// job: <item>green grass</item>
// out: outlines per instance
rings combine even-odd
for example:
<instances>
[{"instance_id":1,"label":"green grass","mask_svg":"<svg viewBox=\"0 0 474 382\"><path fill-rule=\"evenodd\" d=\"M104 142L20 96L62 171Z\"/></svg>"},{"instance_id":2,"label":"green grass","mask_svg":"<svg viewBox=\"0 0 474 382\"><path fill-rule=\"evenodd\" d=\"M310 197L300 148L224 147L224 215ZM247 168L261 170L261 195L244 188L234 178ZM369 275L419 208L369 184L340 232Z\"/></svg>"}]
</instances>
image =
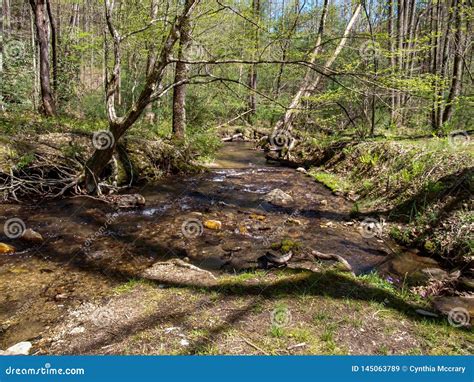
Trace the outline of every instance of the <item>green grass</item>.
<instances>
[{"instance_id":1,"label":"green grass","mask_svg":"<svg viewBox=\"0 0 474 382\"><path fill-rule=\"evenodd\" d=\"M314 179L323 184L327 187L334 192L344 192L348 189L348 185L345 180L341 177L337 176L337 175L324 172L315 170L310 170L310 174Z\"/></svg>"}]
</instances>

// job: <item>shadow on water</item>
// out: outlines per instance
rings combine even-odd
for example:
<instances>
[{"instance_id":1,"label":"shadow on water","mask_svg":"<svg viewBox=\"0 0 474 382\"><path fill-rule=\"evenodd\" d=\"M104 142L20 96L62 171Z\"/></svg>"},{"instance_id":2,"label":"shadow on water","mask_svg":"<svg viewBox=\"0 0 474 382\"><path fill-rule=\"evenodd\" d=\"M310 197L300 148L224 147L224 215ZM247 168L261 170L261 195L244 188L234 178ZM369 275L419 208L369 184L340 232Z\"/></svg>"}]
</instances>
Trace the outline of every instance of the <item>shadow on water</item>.
<instances>
[{"instance_id":1,"label":"shadow on water","mask_svg":"<svg viewBox=\"0 0 474 382\"><path fill-rule=\"evenodd\" d=\"M22 218L26 225L40 232L46 239L44 243L35 247L18 241L7 241L17 246L18 254L0 257L0 286L3 297L0 301L0 319L4 319L32 298L32 292L27 289L28 284L44 286L47 272L52 272L50 283L59 284L70 292L93 297L110 288L109 283L120 283L131 278L144 279L143 271L157 261L188 257L196 266L204 265L209 258L232 259L244 270L268 249L269 244L289 238L308 250L313 248L322 252L339 254L347 259L357 273L367 272L388 259L390 251L376 239L364 239L354 225L348 225L351 203L333 195L326 188L307 177L290 169L268 166L261 152L255 150L248 144L231 144L225 146L208 173L186 178L168 177L156 185L149 185L140 190L148 202L144 208L118 211L108 204L88 198L73 198L51 202L38 206L3 206L2 216ZM330 272L314 273L304 271L297 280L283 280L253 285L237 285L228 281L204 288L224 296L250 296L254 298L274 299L278 296L325 295L338 299L351 299L382 302L388 299L393 307L412 317L414 308L388 291L364 284L352 277ZM183 235L182 226L188 219L212 219L221 221L223 228L219 231L204 229L200 236L190 239ZM293 197L294 203L284 206L276 206L265 201L263 196L277 187ZM166 313L151 316L142 321L129 324L120 329L125 337L131 330L143 330L157 320L165 320ZM23 289L7 284L17 276L11 272L21 272ZM166 282L171 286L195 289L197 285ZM147 280L154 283L165 285L165 281Z\"/></svg>"}]
</instances>

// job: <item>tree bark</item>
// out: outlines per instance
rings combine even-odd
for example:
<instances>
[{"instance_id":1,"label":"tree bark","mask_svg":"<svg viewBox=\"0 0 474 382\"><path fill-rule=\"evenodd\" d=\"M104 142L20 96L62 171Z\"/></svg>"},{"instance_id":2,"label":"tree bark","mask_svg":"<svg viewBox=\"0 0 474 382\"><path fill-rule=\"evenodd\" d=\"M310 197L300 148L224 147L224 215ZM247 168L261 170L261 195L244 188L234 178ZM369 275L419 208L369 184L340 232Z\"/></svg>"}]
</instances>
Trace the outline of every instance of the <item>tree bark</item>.
<instances>
[{"instance_id":1,"label":"tree bark","mask_svg":"<svg viewBox=\"0 0 474 382\"><path fill-rule=\"evenodd\" d=\"M52 60L53 84L54 93L57 98L58 82L58 63L57 50L58 40L56 24L51 7L50 0L46 0L46 5L51 31Z\"/></svg>"},{"instance_id":2,"label":"tree bark","mask_svg":"<svg viewBox=\"0 0 474 382\"><path fill-rule=\"evenodd\" d=\"M39 47L39 71L41 95L42 106L40 111L47 116L51 116L56 115L56 107L51 89L50 78L49 51L48 30L45 5L45 0L30 0L30 4L34 15L36 34Z\"/></svg>"},{"instance_id":3,"label":"tree bark","mask_svg":"<svg viewBox=\"0 0 474 382\"><path fill-rule=\"evenodd\" d=\"M176 62L174 83L179 84L180 85L175 86L173 92L173 105L172 128L173 137L177 139L184 139L186 132L186 90L187 86L186 83L188 72L188 68L186 63L180 61ZM178 60L186 60L186 52L189 46L191 38L190 34L191 30L189 19L185 19L181 25L179 31L179 39Z\"/></svg>"},{"instance_id":4,"label":"tree bark","mask_svg":"<svg viewBox=\"0 0 474 382\"><path fill-rule=\"evenodd\" d=\"M146 70L147 75L149 75L156 61L155 45L153 42L149 48ZM156 115L153 111L153 106L151 102L145 107L144 119L146 123L150 124L154 124L156 119ZM152 0L151 4L151 8L150 15L152 20L157 18L158 14L158 0Z\"/></svg>"},{"instance_id":5,"label":"tree bark","mask_svg":"<svg viewBox=\"0 0 474 382\"><path fill-rule=\"evenodd\" d=\"M255 115L257 106L256 94L257 86L257 66L252 64L249 68L248 77L248 85L250 92L248 99L248 109L252 110L248 115L247 113L248 122L251 123ZM258 51L259 45L259 37L260 39L259 27L256 25L254 27L255 29L253 38L252 57L252 61L254 61ZM252 12L255 23L259 25L260 15L260 0L252 0Z\"/></svg>"},{"instance_id":6,"label":"tree bark","mask_svg":"<svg viewBox=\"0 0 474 382\"><path fill-rule=\"evenodd\" d=\"M442 119L443 124L449 122L453 113L453 105L461 93L462 89L462 81L464 65L464 61L463 60L465 53L467 37L463 30L469 30L468 25L464 25L464 21L465 17L464 12L465 1L461 0L456 3L457 8L455 11L455 34L454 43L455 49L453 65L452 79L450 89Z\"/></svg>"}]
</instances>

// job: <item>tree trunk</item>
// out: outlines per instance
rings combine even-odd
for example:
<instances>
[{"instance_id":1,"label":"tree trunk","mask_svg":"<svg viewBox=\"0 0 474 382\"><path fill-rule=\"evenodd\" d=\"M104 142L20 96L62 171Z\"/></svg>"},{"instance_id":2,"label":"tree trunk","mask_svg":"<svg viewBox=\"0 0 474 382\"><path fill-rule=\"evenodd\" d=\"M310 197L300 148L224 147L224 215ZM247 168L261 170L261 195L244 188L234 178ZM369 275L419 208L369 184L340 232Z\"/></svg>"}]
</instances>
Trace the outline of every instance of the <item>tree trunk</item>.
<instances>
[{"instance_id":1,"label":"tree trunk","mask_svg":"<svg viewBox=\"0 0 474 382\"><path fill-rule=\"evenodd\" d=\"M115 96L118 89L118 81L121 64L121 55L120 44L123 38L119 34L113 23L112 16L114 8L114 2L111 0L106 0L105 3L107 24L109 32L112 37L114 46L114 65L110 79L106 78L106 106L110 133L114 138L106 148L97 148L93 155L87 162L85 166L85 185L88 193L100 192L98 185L98 181L103 172L113 155L117 142L121 137L136 121L141 115L146 106L151 102L159 98L164 93L157 93L164 76L165 70L171 59L171 54L174 46L179 37L179 32L183 24L189 23L189 19L192 12L200 0L186 0L183 11L176 19L172 25L167 36L164 41L159 56L150 72L146 76L144 86L137 100L125 115L121 117L117 116L115 104Z\"/></svg>"},{"instance_id":2,"label":"tree trunk","mask_svg":"<svg viewBox=\"0 0 474 382\"><path fill-rule=\"evenodd\" d=\"M251 123L255 115L257 106L256 94L257 86L257 65L250 65L248 75L248 85L250 93L248 97L248 109L252 110L248 115L247 113L248 122ZM254 30L252 53L252 62L256 58L259 46L259 37L260 39L259 26L254 25L255 31ZM260 0L252 0L252 11L254 22L259 25L260 17Z\"/></svg>"},{"instance_id":3,"label":"tree trunk","mask_svg":"<svg viewBox=\"0 0 474 382\"><path fill-rule=\"evenodd\" d=\"M153 42L149 48L146 71L147 75L149 75L156 61L155 45ZM146 123L150 124L154 124L156 121L156 116L153 110L153 104L149 103L145 108L144 119ZM151 8L150 15L152 20L157 18L158 14L158 0L152 0L151 4Z\"/></svg>"},{"instance_id":4,"label":"tree trunk","mask_svg":"<svg viewBox=\"0 0 474 382\"><path fill-rule=\"evenodd\" d=\"M58 40L56 24L51 7L50 0L46 0L46 4L49 21L51 29L51 35L52 57L53 84L54 93L57 98L58 80L58 63L57 50Z\"/></svg>"},{"instance_id":5,"label":"tree trunk","mask_svg":"<svg viewBox=\"0 0 474 382\"><path fill-rule=\"evenodd\" d=\"M36 30L36 34L39 47L39 71L41 95L42 106L40 111L47 116L52 116L56 114L56 108L51 89L50 80L49 50L48 31L47 21L46 17L45 0L30 0L30 4L32 8L34 16Z\"/></svg>"},{"instance_id":6,"label":"tree trunk","mask_svg":"<svg viewBox=\"0 0 474 382\"><path fill-rule=\"evenodd\" d=\"M172 128L173 137L177 139L185 139L186 129L186 83L188 72L187 64L183 62L177 61L175 68L175 73L174 84L180 84L174 87L173 94L173 105ZM187 18L182 24L179 31L179 39L178 60L184 60L186 59L186 54L191 38L190 34L191 30L189 21Z\"/></svg>"},{"instance_id":7,"label":"tree trunk","mask_svg":"<svg viewBox=\"0 0 474 382\"><path fill-rule=\"evenodd\" d=\"M291 131L294 120L299 110L303 98L312 94L317 87L321 79L321 75L319 75L311 82L312 70L309 68L299 90L294 97L286 112L283 116L277 123L274 129L275 132L284 130L285 131ZM326 62L324 66L324 70L330 69L332 65L340 53L347 42L347 38L358 17L362 7L360 2L356 7L340 41L334 52ZM317 39L315 47L312 52L309 63L313 65L321 48L321 43L327 12L328 0L325 0L319 26Z\"/></svg>"},{"instance_id":8,"label":"tree trunk","mask_svg":"<svg viewBox=\"0 0 474 382\"><path fill-rule=\"evenodd\" d=\"M442 119L443 124L447 122L451 119L453 112L453 105L461 93L462 89L462 81L464 65L463 57L465 56L465 52L467 37L463 30L469 30L468 25L464 25L464 8L465 2L461 0L456 3L457 9L453 11L455 12L455 34L454 43L455 49L453 66L452 79L449 94L447 98L446 105Z\"/></svg>"}]
</instances>

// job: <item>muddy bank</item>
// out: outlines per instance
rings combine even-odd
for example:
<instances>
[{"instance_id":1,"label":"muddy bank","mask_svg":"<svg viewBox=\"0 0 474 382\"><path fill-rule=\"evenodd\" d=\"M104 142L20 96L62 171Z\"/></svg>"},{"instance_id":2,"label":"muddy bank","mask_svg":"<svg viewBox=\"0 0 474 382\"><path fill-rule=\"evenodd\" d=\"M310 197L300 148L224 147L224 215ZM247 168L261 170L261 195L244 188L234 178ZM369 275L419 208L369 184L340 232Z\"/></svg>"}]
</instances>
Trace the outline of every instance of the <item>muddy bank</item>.
<instances>
[{"instance_id":1,"label":"muddy bank","mask_svg":"<svg viewBox=\"0 0 474 382\"><path fill-rule=\"evenodd\" d=\"M317 180L325 184L336 193L344 194L354 202L353 212L354 216L372 216L377 219L384 219L388 223L386 231L394 238L403 244L416 247L427 254L437 256L453 266L459 266L466 270L472 271L474 229L472 221L473 211L472 194L474 187L473 177L474 171L473 143L469 141L458 143L433 139L401 142L352 142L346 141L320 146L300 143L284 162L289 162L294 166L306 166ZM267 157L278 160L275 152L268 152Z\"/></svg>"},{"instance_id":2,"label":"muddy bank","mask_svg":"<svg viewBox=\"0 0 474 382\"><path fill-rule=\"evenodd\" d=\"M0 138L0 188L4 200L24 200L55 197L74 193L81 193L79 181L83 173L85 164L95 149L112 144L112 137L105 131L94 133L54 133L35 135L25 135ZM129 137L120 141L114 156L103 176L103 182L113 187L118 187L156 181L166 175L200 171L200 166L193 164L198 154L188 145L178 145L162 139L152 140Z\"/></svg>"}]
</instances>

